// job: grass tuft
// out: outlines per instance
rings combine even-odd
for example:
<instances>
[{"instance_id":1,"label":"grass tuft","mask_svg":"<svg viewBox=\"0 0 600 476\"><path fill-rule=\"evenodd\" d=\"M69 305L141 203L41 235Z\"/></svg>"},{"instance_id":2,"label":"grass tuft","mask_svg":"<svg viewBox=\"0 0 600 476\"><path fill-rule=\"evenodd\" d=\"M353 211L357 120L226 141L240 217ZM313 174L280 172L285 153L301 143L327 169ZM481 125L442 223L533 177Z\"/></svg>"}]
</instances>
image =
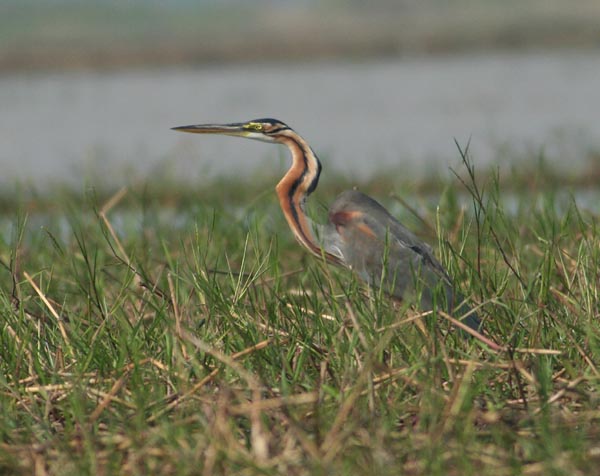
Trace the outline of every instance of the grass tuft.
<instances>
[{"instance_id":1,"label":"grass tuft","mask_svg":"<svg viewBox=\"0 0 600 476\"><path fill-rule=\"evenodd\" d=\"M494 171L477 174L465 150L461 149L464 165L454 181L439 184L440 195L408 199L401 183L381 194L381 182L363 186L436 247L437 254L484 318L485 339L466 339L443 313L425 313L390 302L383 294L368 291L346 271L334 269L307 255L295 244L273 196L258 188L222 184L200 196L162 190L157 201L146 186L76 199L69 194L46 198L43 212L36 206L3 216L0 251L0 472L16 474L375 474L591 474L600 463L598 394L600 351L600 243L596 212L578 207L577 195L553 188L514 186L528 181L515 175L509 193L504 193L507 177ZM332 181L332 191L346 185Z\"/></svg>"}]
</instances>

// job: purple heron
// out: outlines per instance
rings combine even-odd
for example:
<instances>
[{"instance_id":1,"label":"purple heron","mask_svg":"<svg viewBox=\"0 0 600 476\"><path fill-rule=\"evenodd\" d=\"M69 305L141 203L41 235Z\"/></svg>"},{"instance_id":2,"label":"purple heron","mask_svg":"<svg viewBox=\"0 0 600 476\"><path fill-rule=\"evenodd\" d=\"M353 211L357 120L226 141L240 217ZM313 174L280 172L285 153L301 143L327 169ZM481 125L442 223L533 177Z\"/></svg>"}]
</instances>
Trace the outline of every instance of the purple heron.
<instances>
[{"instance_id":1,"label":"purple heron","mask_svg":"<svg viewBox=\"0 0 600 476\"><path fill-rule=\"evenodd\" d=\"M479 319L469 308L460 294L456 292L448 274L433 254L430 247L393 217L385 208L372 198L357 191L344 191L332 204L329 211L329 222L325 225L314 224L307 216L304 208L307 197L317 188L322 164L307 142L284 122L270 118L263 118L241 123L192 125L172 128L178 131L206 134L222 134L282 144L289 148L293 164L277 185L276 190L283 213L298 242L314 255L325 258L328 262L354 270L362 280L375 287L383 287L384 291L397 299L404 300L420 296L421 309L426 310L432 309L434 305L450 313L460 313L466 316L462 322L474 330L479 330L481 324Z\"/></svg>"}]
</instances>

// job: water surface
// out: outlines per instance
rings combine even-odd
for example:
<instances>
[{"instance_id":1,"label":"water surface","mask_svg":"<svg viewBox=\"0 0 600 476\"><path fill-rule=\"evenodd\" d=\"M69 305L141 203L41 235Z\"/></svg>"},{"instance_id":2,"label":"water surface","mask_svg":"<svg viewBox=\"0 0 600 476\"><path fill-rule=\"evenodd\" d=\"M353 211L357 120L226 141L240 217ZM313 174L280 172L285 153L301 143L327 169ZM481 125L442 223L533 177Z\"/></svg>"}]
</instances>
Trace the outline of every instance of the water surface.
<instances>
[{"instance_id":1,"label":"water surface","mask_svg":"<svg viewBox=\"0 0 600 476\"><path fill-rule=\"evenodd\" d=\"M20 181L40 185L58 181L126 184L137 177L160 181L165 171L176 178L196 181L217 174L248 174L260 167L283 168L281 151L270 145L237 139L187 135L170 131L172 126L215 121L229 122L268 116L284 120L307 138L327 167L361 178L387 166L406 171L407 176L434 168L445 171L460 164L454 138L464 145L471 139L471 151L476 164L483 165L499 159L498 151L509 150L512 156L528 150L531 156L543 153L549 161L570 169L584 162L590 149L600 150L600 51L547 53L495 54L350 63L275 64L225 66L105 73L77 73L0 76L0 186Z\"/></svg>"}]
</instances>

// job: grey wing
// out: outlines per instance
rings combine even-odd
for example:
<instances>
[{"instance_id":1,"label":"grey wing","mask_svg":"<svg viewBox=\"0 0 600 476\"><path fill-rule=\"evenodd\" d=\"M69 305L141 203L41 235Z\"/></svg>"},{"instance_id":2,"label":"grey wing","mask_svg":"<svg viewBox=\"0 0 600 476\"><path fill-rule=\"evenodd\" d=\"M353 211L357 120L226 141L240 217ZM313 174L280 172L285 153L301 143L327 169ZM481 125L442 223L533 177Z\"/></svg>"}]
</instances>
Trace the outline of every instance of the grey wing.
<instances>
[{"instance_id":1,"label":"grey wing","mask_svg":"<svg viewBox=\"0 0 600 476\"><path fill-rule=\"evenodd\" d=\"M444 268L434 256L430 247L393 217L386 209L373 199L357 191L349 191L343 193L332 205L329 218L335 223L337 216L341 215L344 219L343 236L336 232L336 227L330 223L327 228L328 240L326 244L331 252L337 252L345 264L353 269L364 280L373 286L382 287L388 294L401 299L413 299L419 294L422 309L431 309L436 296L440 296L446 301L437 305L451 312L456 310L455 306L463 301L462 297L454 292L452 282ZM479 320L474 316L464 322L474 329L479 328ZM460 306L461 312L468 312L467 306Z\"/></svg>"},{"instance_id":2,"label":"grey wing","mask_svg":"<svg viewBox=\"0 0 600 476\"><path fill-rule=\"evenodd\" d=\"M384 228L378 229L378 234L384 243L384 251L383 256L379 256L380 272L384 272L382 280L387 292L398 298L407 298L411 294L416 293L420 295L421 307L428 310L432 307L435 288L440 287L444 289L447 300L450 296L451 290L451 282L445 270L432 253L431 248L392 217L388 215ZM372 227L378 226L373 222ZM370 218L366 218L369 224Z\"/></svg>"},{"instance_id":3,"label":"grey wing","mask_svg":"<svg viewBox=\"0 0 600 476\"><path fill-rule=\"evenodd\" d=\"M399 273L402 266L402 259L396 260L406 254L405 247L412 251L412 268L418 271L413 274L413 281L419 289L421 297L420 301L422 309L431 309L436 296L441 297L444 302L437 301L437 305L451 313L464 314L470 312L470 308L465 303L464 297L454 290L453 282L444 268L435 257L430 247L419 239L394 218L390 215L390 232L394 241L390 247L389 258L391 271ZM481 322L475 313L471 313L463 322L474 330L480 330Z\"/></svg>"}]
</instances>

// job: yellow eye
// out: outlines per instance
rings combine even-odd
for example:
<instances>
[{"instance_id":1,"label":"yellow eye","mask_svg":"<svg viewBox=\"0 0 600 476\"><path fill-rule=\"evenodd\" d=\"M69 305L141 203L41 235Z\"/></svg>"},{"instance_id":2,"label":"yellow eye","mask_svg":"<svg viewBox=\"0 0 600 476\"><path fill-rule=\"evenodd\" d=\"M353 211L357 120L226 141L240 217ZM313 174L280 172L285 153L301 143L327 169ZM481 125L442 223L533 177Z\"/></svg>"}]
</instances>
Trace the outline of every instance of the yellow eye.
<instances>
[{"instance_id":1,"label":"yellow eye","mask_svg":"<svg viewBox=\"0 0 600 476\"><path fill-rule=\"evenodd\" d=\"M253 122L249 122L244 125L243 128L246 129L257 131L263 131L263 125L260 123Z\"/></svg>"}]
</instances>

